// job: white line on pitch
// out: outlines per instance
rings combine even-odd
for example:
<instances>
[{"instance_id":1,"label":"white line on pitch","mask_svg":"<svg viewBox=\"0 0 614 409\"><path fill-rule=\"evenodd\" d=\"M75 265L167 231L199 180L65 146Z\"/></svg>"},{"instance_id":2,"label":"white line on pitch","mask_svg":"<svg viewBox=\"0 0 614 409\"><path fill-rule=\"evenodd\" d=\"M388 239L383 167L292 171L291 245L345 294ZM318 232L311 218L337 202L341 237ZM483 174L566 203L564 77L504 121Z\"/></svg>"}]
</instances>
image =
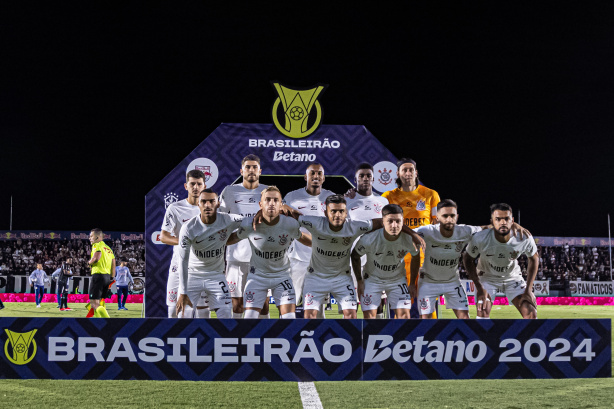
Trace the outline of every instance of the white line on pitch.
<instances>
[{"instance_id":1,"label":"white line on pitch","mask_svg":"<svg viewBox=\"0 0 614 409\"><path fill-rule=\"evenodd\" d=\"M298 386L303 406L304 409L323 409L323 407L314 383L312 382L298 382Z\"/></svg>"}]
</instances>

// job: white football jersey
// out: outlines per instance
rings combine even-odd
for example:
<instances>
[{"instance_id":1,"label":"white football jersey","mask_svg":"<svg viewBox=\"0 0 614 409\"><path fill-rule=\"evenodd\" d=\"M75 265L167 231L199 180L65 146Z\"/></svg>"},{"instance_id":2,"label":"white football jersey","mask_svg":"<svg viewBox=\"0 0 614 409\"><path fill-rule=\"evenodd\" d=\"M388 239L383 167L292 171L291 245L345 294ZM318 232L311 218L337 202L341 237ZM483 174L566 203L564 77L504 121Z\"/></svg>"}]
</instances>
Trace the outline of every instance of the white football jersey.
<instances>
[{"instance_id":1,"label":"white football jersey","mask_svg":"<svg viewBox=\"0 0 614 409\"><path fill-rule=\"evenodd\" d=\"M254 269L264 273L269 273L273 274L283 272L287 275L290 268L290 261L288 255L288 250L293 240L300 238L301 234L298 221L293 218L281 215L277 224L270 226L263 222L258 225L254 231L252 225L253 218L248 218L244 219L238 231L238 237L242 239L248 239L251 246L252 253L250 261L250 271Z\"/></svg>"},{"instance_id":2,"label":"white football jersey","mask_svg":"<svg viewBox=\"0 0 614 409\"><path fill-rule=\"evenodd\" d=\"M502 243L497 240L493 229L488 229L475 234L467 245L467 253L474 258L479 257L477 269L484 272L484 278L505 279L515 277L521 277L521 270L518 264L517 260L520 255L524 254L531 258L537 251L537 247L532 236L526 237L522 240L515 236L512 236L507 243Z\"/></svg>"},{"instance_id":3,"label":"white football jersey","mask_svg":"<svg viewBox=\"0 0 614 409\"><path fill-rule=\"evenodd\" d=\"M183 224L195 216L199 215L200 211L198 205L192 205L185 199L180 201L170 204L166 210L161 229L168 232L174 237L179 237L180 230ZM173 259L175 259L179 252L179 246L173 246Z\"/></svg>"},{"instance_id":4,"label":"white football jersey","mask_svg":"<svg viewBox=\"0 0 614 409\"><path fill-rule=\"evenodd\" d=\"M179 258L178 269L180 294L184 294L187 286L189 272L206 273L216 273L224 272L226 243L231 233L240 226L243 218L239 215L218 213L215 221L211 224L204 224L199 216L192 218L182 226L179 236Z\"/></svg>"},{"instance_id":5,"label":"white football jersey","mask_svg":"<svg viewBox=\"0 0 614 409\"><path fill-rule=\"evenodd\" d=\"M219 211L243 216L244 217L252 217L260 210L259 203L261 196L261 192L269 186L261 184L254 189L247 189L241 184L236 184L225 187L220 196L220 204ZM228 261L243 262L249 262L251 255L251 249L248 241L242 241L234 245L228 246Z\"/></svg>"},{"instance_id":6,"label":"white football jersey","mask_svg":"<svg viewBox=\"0 0 614 409\"><path fill-rule=\"evenodd\" d=\"M475 233L479 232L483 229L478 226L460 225L456 225L453 233L451 237L447 238L442 235L440 231L440 224L428 225L419 227L415 231L425 240L426 246L424 253L424 261L421 271L424 275L420 277L427 282L438 283L445 283L454 282L459 279L458 272L457 272L461 254L464 248Z\"/></svg>"},{"instance_id":7,"label":"white football jersey","mask_svg":"<svg viewBox=\"0 0 614 409\"><path fill-rule=\"evenodd\" d=\"M419 255L416 249L410 235L402 232L397 240L393 241L387 240L384 235L384 228L363 235L358 241L354 249L360 255L366 255L367 261L364 267L363 278L372 277L381 280L396 280L400 278L404 280L406 275L404 258L408 252L413 256Z\"/></svg>"},{"instance_id":8,"label":"white football jersey","mask_svg":"<svg viewBox=\"0 0 614 409\"><path fill-rule=\"evenodd\" d=\"M327 197L335 193L325 189L321 189L320 195L314 196L311 195L303 188L288 193L284 199L284 203L300 212L306 216L325 216L325 201ZM295 241L289 251L290 257L305 262L309 262L310 261L312 249L296 241ZM302 231L306 232L308 231L302 227Z\"/></svg>"},{"instance_id":9,"label":"white football jersey","mask_svg":"<svg viewBox=\"0 0 614 409\"><path fill-rule=\"evenodd\" d=\"M372 230L372 222L346 219L344 224L341 230L337 232L331 231L328 219L325 217L311 216L300 216L299 221L300 225L308 230L312 236L312 252L308 272L317 274L321 276L332 277L349 272L350 267L349 263L351 250L354 240L359 236Z\"/></svg>"},{"instance_id":10,"label":"white football jersey","mask_svg":"<svg viewBox=\"0 0 614 409\"><path fill-rule=\"evenodd\" d=\"M347 203L348 217L354 220L370 220L382 217L381 212L383 207L389 203L387 199L377 195L373 194L369 196L364 196L357 193L353 199L346 199Z\"/></svg>"}]
</instances>

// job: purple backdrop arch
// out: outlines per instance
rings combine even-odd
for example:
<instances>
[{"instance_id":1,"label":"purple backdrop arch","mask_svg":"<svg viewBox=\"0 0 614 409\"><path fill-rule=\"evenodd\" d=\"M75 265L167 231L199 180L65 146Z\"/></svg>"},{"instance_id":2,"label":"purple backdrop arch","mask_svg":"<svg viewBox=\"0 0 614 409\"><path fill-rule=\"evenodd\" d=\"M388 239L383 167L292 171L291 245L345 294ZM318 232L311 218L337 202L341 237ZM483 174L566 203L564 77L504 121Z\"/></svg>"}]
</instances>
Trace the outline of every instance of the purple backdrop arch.
<instances>
[{"instance_id":1,"label":"purple backdrop arch","mask_svg":"<svg viewBox=\"0 0 614 409\"><path fill-rule=\"evenodd\" d=\"M251 153L258 155L262 163L263 175L303 175L307 163L315 161L323 165L327 175L341 175L352 181L356 164L367 161L374 165L375 175L374 189L379 192L391 189L394 185L397 158L362 125L322 125L309 138L293 139L281 135L272 124L240 124L224 123L218 127L190 153L147 194L145 200L146 274L146 317L164 317L168 314L165 301L167 275L172 253L172 248L159 242L160 229L166 206L175 201L183 199L187 196L183 186L186 171L197 168L203 170L207 178L207 186L220 193L224 187L237 179L242 158Z\"/></svg>"}]
</instances>

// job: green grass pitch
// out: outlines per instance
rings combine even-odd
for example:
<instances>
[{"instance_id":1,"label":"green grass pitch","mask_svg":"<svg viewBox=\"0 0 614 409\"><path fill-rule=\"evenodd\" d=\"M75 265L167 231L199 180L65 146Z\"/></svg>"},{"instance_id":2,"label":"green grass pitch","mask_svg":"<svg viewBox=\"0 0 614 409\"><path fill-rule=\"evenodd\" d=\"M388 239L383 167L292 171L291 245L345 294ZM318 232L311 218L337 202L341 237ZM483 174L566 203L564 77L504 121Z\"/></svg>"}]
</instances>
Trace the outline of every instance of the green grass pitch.
<instances>
[{"instance_id":1,"label":"green grass pitch","mask_svg":"<svg viewBox=\"0 0 614 409\"><path fill-rule=\"evenodd\" d=\"M489 408L614 408L614 378L602 379L522 380L393 381L376 381L316 382L315 384L324 408ZM0 380L0 400L5 408L63 408L87 405L96 397L95 408L136 408L163 407L198 408L202 407L223 408L301 408L302 404L296 382L213 382L139 381L65 381L43 380ZM538 318L614 318L614 306L539 306ZM0 311L0 318L4 316L84 316L83 304L74 304L75 311L59 312L54 304L38 309L28 305L6 303L7 309ZM116 304L109 304L109 313L114 317L140 317L140 304L126 304L130 311L117 311ZM511 306L494 306L492 318L519 318L518 312ZM443 310L440 318L454 318L451 311ZM339 318L337 311L327 311L327 318ZM278 316L277 309L272 305L271 317Z\"/></svg>"}]
</instances>

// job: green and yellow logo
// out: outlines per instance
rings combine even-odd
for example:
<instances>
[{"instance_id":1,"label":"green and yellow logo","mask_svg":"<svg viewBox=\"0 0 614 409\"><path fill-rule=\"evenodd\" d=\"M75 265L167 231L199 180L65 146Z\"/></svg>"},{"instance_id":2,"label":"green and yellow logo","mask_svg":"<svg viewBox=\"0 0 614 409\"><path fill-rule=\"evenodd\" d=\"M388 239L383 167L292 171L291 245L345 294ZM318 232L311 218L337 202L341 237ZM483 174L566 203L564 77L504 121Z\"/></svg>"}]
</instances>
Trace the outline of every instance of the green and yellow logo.
<instances>
[{"instance_id":1,"label":"green and yellow logo","mask_svg":"<svg viewBox=\"0 0 614 409\"><path fill-rule=\"evenodd\" d=\"M328 85L319 85L314 88L302 90L294 90L273 81L273 85L278 94L278 98L275 101L272 108L272 114L273 122L277 129L284 135L293 138L303 138L309 136L320 126L322 118L322 110L317 98ZM280 104L283 110L284 124L282 127L279 117L282 115L279 111Z\"/></svg>"},{"instance_id":2,"label":"green and yellow logo","mask_svg":"<svg viewBox=\"0 0 614 409\"><path fill-rule=\"evenodd\" d=\"M8 336L6 343L5 341L4 351L8 360L14 364L19 365L23 365L28 363L33 359L36 354L37 348L36 342L33 338L37 330L35 329L26 333L19 333L4 329Z\"/></svg>"}]
</instances>

